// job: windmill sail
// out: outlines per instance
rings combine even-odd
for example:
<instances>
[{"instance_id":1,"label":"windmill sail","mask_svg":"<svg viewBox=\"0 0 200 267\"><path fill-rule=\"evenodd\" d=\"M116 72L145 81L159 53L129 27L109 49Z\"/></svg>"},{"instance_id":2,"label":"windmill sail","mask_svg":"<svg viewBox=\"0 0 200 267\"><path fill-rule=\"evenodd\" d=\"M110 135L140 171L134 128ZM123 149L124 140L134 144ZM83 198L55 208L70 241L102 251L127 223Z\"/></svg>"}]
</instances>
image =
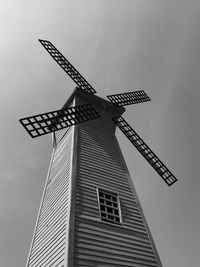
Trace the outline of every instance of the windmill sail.
<instances>
[{"instance_id":1,"label":"windmill sail","mask_svg":"<svg viewBox=\"0 0 200 267\"><path fill-rule=\"evenodd\" d=\"M147 145L141 138L132 128L124 119L120 116L121 117L113 118L113 120L120 129L128 138L131 142L144 157L157 172L161 177L167 184L169 186L170 186L177 181L177 179L168 169L163 163Z\"/></svg>"},{"instance_id":2,"label":"windmill sail","mask_svg":"<svg viewBox=\"0 0 200 267\"><path fill-rule=\"evenodd\" d=\"M50 41L44 40L39 39L39 41L44 47L52 57L60 66L71 78L75 83L87 93L89 94L93 94L97 92L96 91L85 79L73 66L58 50Z\"/></svg>"},{"instance_id":3,"label":"windmill sail","mask_svg":"<svg viewBox=\"0 0 200 267\"><path fill-rule=\"evenodd\" d=\"M108 95L107 98L116 106L124 106L139 103L143 102L150 101L150 99L144 91L145 90L138 90L140 91L136 91L125 93L110 95Z\"/></svg>"},{"instance_id":4,"label":"windmill sail","mask_svg":"<svg viewBox=\"0 0 200 267\"><path fill-rule=\"evenodd\" d=\"M79 123L100 117L100 116L96 110L89 104L84 104L86 105L82 105L65 109L58 110L29 117L23 118L19 120L26 130L31 136L33 138L53 132Z\"/></svg>"}]
</instances>

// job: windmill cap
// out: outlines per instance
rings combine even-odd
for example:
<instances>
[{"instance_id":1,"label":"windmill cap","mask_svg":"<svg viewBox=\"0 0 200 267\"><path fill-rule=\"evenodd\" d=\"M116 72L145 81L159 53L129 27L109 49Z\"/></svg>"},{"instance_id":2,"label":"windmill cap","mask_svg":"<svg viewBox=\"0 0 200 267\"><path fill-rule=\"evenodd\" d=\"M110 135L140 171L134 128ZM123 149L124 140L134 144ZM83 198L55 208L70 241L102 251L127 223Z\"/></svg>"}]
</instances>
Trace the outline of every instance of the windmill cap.
<instances>
[{"instance_id":1,"label":"windmill cap","mask_svg":"<svg viewBox=\"0 0 200 267\"><path fill-rule=\"evenodd\" d=\"M85 104L90 104L92 105L99 110L101 109L105 109L108 112L114 114L111 116L120 116L125 112L125 108L120 106L117 107L113 105L114 104L107 100L97 96L93 94L89 94L87 93L82 89L78 87L76 87L71 95L66 102L62 108L63 109L67 108L70 106L72 106L72 102L75 98L76 100L76 105Z\"/></svg>"}]
</instances>

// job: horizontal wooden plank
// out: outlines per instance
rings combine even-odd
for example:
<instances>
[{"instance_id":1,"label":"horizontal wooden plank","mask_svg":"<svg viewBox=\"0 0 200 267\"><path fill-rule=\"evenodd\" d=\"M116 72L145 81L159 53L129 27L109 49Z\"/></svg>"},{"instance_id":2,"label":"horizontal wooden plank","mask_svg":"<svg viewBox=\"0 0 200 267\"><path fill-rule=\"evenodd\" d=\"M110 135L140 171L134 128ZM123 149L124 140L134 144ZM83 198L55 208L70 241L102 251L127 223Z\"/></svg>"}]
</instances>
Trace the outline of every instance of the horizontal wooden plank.
<instances>
[{"instance_id":1,"label":"horizontal wooden plank","mask_svg":"<svg viewBox=\"0 0 200 267\"><path fill-rule=\"evenodd\" d=\"M105 254L98 253L97 255L95 254L90 255L82 253L77 254L77 259L87 260L93 261L93 264L97 263L106 264L106 265L111 264L115 266L126 266L131 267L129 266L144 267L158 267L158 263L151 262L143 260L144 261L140 261L136 259L132 259L132 260L120 257L113 258L109 257L106 257Z\"/></svg>"},{"instance_id":2,"label":"horizontal wooden plank","mask_svg":"<svg viewBox=\"0 0 200 267\"><path fill-rule=\"evenodd\" d=\"M152 250L152 249L147 248L144 246L139 246L136 244L131 243L131 245L124 242L117 241L117 242L111 238L109 239L105 239L105 238L100 236L96 236L95 239L91 238L91 236L86 236L82 237L78 236L80 237L76 237L77 245L78 247L81 243L81 246L88 245L92 245L101 247L106 249L106 248L110 249L115 249L115 251L120 251L119 254L121 251L128 252L134 254L144 255L148 256L152 258L153 257L154 259L154 254Z\"/></svg>"},{"instance_id":3,"label":"horizontal wooden plank","mask_svg":"<svg viewBox=\"0 0 200 267\"><path fill-rule=\"evenodd\" d=\"M92 245L85 243L84 244L79 242L78 244L77 242L77 246L75 249L75 256L76 258L76 254L81 254L88 255L88 258L93 255L94 256L98 256L107 257L107 258L112 260L115 259L120 260L124 259L124 262L128 262L131 261L132 263L135 262L140 263L153 264L157 265L154 254L152 258L152 256L141 255L138 253L131 252L120 250L113 249L111 245L110 248L108 245L107 247L100 245Z\"/></svg>"}]
</instances>

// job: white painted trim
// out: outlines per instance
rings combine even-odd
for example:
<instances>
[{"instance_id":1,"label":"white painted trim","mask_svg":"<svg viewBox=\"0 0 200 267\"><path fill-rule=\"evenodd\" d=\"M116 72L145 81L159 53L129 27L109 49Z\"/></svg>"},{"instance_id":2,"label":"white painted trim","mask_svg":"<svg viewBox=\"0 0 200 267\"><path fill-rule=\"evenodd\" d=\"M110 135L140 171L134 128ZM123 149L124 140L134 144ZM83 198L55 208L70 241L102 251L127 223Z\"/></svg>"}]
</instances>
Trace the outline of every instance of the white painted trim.
<instances>
[{"instance_id":1,"label":"white painted trim","mask_svg":"<svg viewBox=\"0 0 200 267\"><path fill-rule=\"evenodd\" d=\"M120 222L122 226L123 224L123 220L121 207L120 198L118 193L117 197L118 195L118 200L119 210Z\"/></svg>"},{"instance_id":2,"label":"white painted trim","mask_svg":"<svg viewBox=\"0 0 200 267\"><path fill-rule=\"evenodd\" d=\"M76 157L77 153L77 143L78 125L76 125L69 127L72 129L72 133L69 135L72 135L72 146L71 150L72 152L70 166L70 176L69 189L69 193L68 200L69 198L68 207L67 225L68 229L68 237L66 249L67 250L66 255L66 259L64 263L64 266L68 267L75 266L73 265L74 259L74 240L75 220L75 207L76 187L76 173L77 165L76 161L77 161ZM72 105L75 104L75 100L74 100Z\"/></svg>"},{"instance_id":3,"label":"white painted trim","mask_svg":"<svg viewBox=\"0 0 200 267\"><path fill-rule=\"evenodd\" d=\"M99 214L99 218L101 222L100 206L99 195L99 189L100 188L96 187L97 197L98 206Z\"/></svg>"}]
</instances>

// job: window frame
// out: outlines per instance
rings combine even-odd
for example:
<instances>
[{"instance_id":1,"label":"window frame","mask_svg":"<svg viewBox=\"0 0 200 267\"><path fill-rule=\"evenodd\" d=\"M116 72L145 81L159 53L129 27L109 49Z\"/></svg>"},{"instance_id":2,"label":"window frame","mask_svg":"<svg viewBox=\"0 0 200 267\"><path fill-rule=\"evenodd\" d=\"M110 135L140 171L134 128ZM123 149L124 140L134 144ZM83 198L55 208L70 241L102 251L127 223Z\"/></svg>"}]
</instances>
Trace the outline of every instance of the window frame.
<instances>
[{"instance_id":1,"label":"window frame","mask_svg":"<svg viewBox=\"0 0 200 267\"><path fill-rule=\"evenodd\" d=\"M99 211L99 215L101 222L108 223L112 225L121 225L123 224L121 208L120 201L119 193L115 192L114 191L107 188L97 187L96 189L97 193L98 207ZM99 194L102 190L102 193L106 194L107 192L108 196L110 193L110 195L114 195L115 196L117 200L116 203L117 201L117 205L118 213L119 215L113 217L117 217L119 218L119 222L115 221L116 220L111 221L112 219L110 220L102 219L102 213L100 199L100 194ZM106 214L108 214L107 211Z\"/></svg>"}]
</instances>

